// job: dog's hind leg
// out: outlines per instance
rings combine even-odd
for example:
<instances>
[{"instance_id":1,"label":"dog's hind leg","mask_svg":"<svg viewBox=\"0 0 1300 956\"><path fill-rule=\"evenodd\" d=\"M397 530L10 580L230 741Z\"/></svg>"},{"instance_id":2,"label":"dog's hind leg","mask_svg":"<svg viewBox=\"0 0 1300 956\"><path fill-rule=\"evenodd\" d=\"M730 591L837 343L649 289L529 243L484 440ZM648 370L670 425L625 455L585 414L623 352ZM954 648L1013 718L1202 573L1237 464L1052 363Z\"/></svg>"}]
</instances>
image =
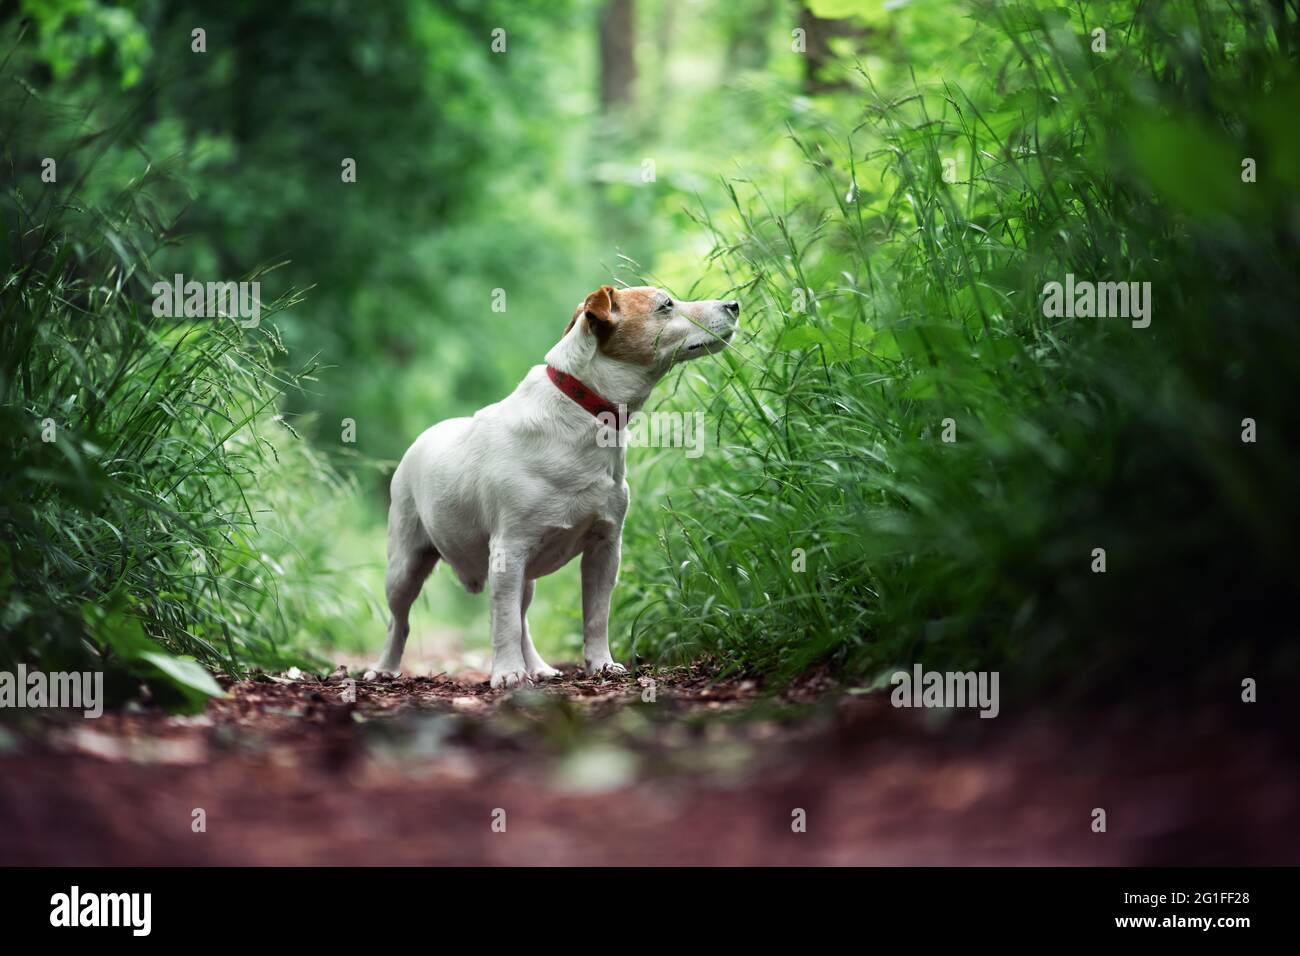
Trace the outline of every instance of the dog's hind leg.
<instances>
[{"instance_id":1,"label":"dog's hind leg","mask_svg":"<svg viewBox=\"0 0 1300 956\"><path fill-rule=\"evenodd\" d=\"M522 636L521 643L527 672L534 681L545 681L560 676L561 672L550 666L541 658L532 641L527 621L527 613L534 594L535 581L526 579L522 597L521 616Z\"/></svg>"},{"instance_id":2,"label":"dog's hind leg","mask_svg":"<svg viewBox=\"0 0 1300 956\"><path fill-rule=\"evenodd\" d=\"M387 643L376 671L394 673L399 670L409 631L409 611L439 557L424 531L413 509L401 507L395 500L390 510L388 549L388 563L385 585L386 596L391 615Z\"/></svg>"}]
</instances>

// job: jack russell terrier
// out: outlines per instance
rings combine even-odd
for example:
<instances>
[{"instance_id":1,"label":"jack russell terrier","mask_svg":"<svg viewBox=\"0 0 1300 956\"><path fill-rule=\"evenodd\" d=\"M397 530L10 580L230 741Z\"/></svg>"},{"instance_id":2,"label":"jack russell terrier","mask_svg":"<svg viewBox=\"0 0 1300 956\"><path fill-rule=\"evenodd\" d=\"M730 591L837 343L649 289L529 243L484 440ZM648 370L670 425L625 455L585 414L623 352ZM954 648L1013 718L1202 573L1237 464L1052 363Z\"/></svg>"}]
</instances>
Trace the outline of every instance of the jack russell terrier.
<instances>
[{"instance_id":1,"label":"jack russell terrier","mask_svg":"<svg viewBox=\"0 0 1300 956\"><path fill-rule=\"evenodd\" d=\"M446 420L425 431L404 455L391 481L386 592L391 615L387 644L376 671L397 673L409 631L409 609L438 560L448 563L471 594L489 587L492 651L491 688L510 688L559 675L536 652L526 621L536 579L551 574L580 554L585 666L589 673L626 673L611 657L608 644L608 616L620 562L622 528L629 501L623 441L597 440L601 429L617 428L642 407L654 386L675 363L722 350L735 332L741 305L735 301L676 301L657 287L601 287L579 304L561 340L507 398L468 417Z\"/></svg>"}]
</instances>

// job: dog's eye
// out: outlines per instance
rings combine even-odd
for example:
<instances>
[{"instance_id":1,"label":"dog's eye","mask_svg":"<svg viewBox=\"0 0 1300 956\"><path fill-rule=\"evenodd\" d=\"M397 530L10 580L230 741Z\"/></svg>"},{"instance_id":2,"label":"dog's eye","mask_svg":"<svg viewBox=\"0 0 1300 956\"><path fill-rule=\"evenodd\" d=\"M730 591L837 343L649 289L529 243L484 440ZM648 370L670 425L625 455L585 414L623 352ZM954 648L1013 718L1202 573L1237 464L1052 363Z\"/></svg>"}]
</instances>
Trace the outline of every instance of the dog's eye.
<instances>
[{"instance_id":1,"label":"dog's eye","mask_svg":"<svg viewBox=\"0 0 1300 956\"><path fill-rule=\"evenodd\" d=\"M666 313L672 310L674 304L672 300L670 299L660 304L657 311L662 313Z\"/></svg>"}]
</instances>

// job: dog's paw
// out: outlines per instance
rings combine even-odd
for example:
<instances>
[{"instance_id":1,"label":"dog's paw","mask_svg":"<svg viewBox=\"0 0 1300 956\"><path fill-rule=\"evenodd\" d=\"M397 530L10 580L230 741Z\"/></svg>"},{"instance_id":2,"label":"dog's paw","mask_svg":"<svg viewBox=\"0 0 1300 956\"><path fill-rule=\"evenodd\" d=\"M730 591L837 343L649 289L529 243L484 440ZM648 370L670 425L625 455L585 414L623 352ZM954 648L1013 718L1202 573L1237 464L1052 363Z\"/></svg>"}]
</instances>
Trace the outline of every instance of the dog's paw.
<instances>
[{"instance_id":1,"label":"dog's paw","mask_svg":"<svg viewBox=\"0 0 1300 956\"><path fill-rule=\"evenodd\" d=\"M588 663L586 668L589 675L596 676L616 677L627 675L627 668L617 662L609 661L604 662Z\"/></svg>"},{"instance_id":2,"label":"dog's paw","mask_svg":"<svg viewBox=\"0 0 1300 956\"><path fill-rule=\"evenodd\" d=\"M392 671L373 669L373 668L366 671L363 675L363 679L368 681L391 680L401 677L401 671Z\"/></svg>"},{"instance_id":3,"label":"dog's paw","mask_svg":"<svg viewBox=\"0 0 1300 956\"><path fill-rule=\"evenodd\" d=\"M528 672L529 677L535 682L543 682L555 679L562 676L562 671L544 664L539 667L530 669Z\"/></svg>"},{"instance_id":4,"label":"dog's paw","mask_svg":"<svg viewBox=\"0 0 1300 956\"><path fill-rule=\"evenodd\" d=\"M533 683L527 671L520 669L504 669L499 671L495 670L491 673L490 684L491 689L511 689Z\"/></svg>"}]
</instances>

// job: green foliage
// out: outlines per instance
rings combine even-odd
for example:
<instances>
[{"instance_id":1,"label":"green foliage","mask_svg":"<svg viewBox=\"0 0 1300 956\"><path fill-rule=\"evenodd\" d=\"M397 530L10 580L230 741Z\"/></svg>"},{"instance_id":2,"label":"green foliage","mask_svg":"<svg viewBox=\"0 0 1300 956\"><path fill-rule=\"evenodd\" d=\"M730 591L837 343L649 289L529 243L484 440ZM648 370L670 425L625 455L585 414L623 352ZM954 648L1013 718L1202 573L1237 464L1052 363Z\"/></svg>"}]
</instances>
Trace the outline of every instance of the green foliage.
<instances>
[{"instance_id":1,"label":"green foliage","mask_svg":"<svg viewBox=\"0 0 1300 956\"><path fill-rule=\"evenodd\" d=\"M599 3L282 4L69 0L21 5L28 33L6 47L0 119L5 165L0 481L0 666L19 658L68 667L109 661L124 691L142 678L178 707L212 691L183 657L225 672L303 662L337 648L371 655L383 635L380 601L387 464L428 424L501 398L555 340L581 294L612 277L663 284L676 296L740 296L747 341L664 382L660 407L707 411L710 445L699 460L670 449L630 451L633 497L615 623L622 649L657 659L712 653L736 667L792 673L824 660L869 678L899 663L1003 669L1088 685L1189 672L1213 682L1296 662L1269 620L1295 594L1295 397L1285 358L1294 354L1300 167L1295 8L1276 3L810 0L812 14L844 19L814 85L791 37L806 12L784 0L636 3L636 101L608 114L597 109ZM155 276L246 277L259 273L276 307L257 330L150 316L148 286ZM1065 278L1152 283L1152 323L1046 317L1042 288ZM531 628L547 654L576 657L580 631L575 568L540 585ZM453 619L486 638L486 610L440 577L415 618L416 635ZM57 189L38 180L41 158L58 157ZM191 52L193 27L207 29L207 53ZM491 52L496 27L507 29L509 54ZM1258 442L1240 441L1244 418L1257 420ZM1106 548L1107 573L1091 572L1093 549ZM356 422L356 445L339 440L343 419ZM341 181L342 159L356 159L357 182ZM1256 160L1257 182L1242 182L1243 159Z\"/></svg>"},{"instance_id":2,"label":"green foliage","mask_svg":"<svg viewBox=\"0 0 1300 956\"><path fill-rule=\"evenodd\" d=\"M7 147L3 159L11 184L0 200L5 232L0 303L0 461L0 669L24 660L50 670L105 669L119 701L142 679L162 703L190 710L220 688L199 664L238 675L252 665L280 667L310 659L284 643L289 631L278 570L299 553L282 540L264 540L257 519L276 489L310 479L317 501L341 486L330 470L304 449L284 455L274 402L310 368L288 375L277 364L284 352L270 318L296 301L292 295L263 304L262 326L248 330L231 321L159 317L152 313L153 255L170 225L161 211L176 199L167 172L137 157L138 174L105 203L84 201L74 183L93 174L120 130L66 130L48 106L20 87L10 86L2 109L6 145L63 137L58 176L73 179L66 187L25 189L17 172L28 162ZM305 564L295 569L309 583L318 569Z\"/></svg>"},{"instance_id":3,"label":"green foliage","mask_svg":"<svg viewBox=\"0 0 1300 956\"><path fill-rule=\"evenodd\" d=\"M1288 540L1300 516L1292 493L1300 410L1287 361L1300 347L1294 316L1299 271L1294 123L1278 122L1298 105L1295 62L1277 42L1296 29L1292 15L1271 30L1259 7L1199 3L1150 5L1098 4L1063 11L1028 3L972 4L977 24L961 48L977 55L952 82L945 64L913 59L908 71L860 69L862 111L842 134L827 120L792 131L810 171L780 206L768 181L736 188L734 226L710 215L717 261L758 314L753 342L691 386L721 432L723 447L670 473L693 490L675 493L666 509L637 509L625 579L644 584L621 604L632 647L649 655L713 653L737 666L793 672L826 658L868 675L919 659L929 667L1003 667L1029 678L1099 683L1194 678L1235 685L1239 669L1295 664L1274 621L1285 618L1299 571ZM1151 282L1152 325L1140 330L1121 318L1047 319L1041 306L1045 282L1078 279ZM1092 25L1104 22L1111 38L1105 55L1089 51ZM1244 444L1242 419L1256 418L1265 438ZM1242 158L1258 160L1259 182L1242 182ZM1093 548L1107 550L1107 573L1091 572ZM653 462L633 481L654 484L662 469ZM643 545L654 535L665 561ZM942 440L949 418L957 440Z\"/></svg>"},{"instance_id":4,"label":"green foliage","mask_svg":"<svg viewBox=\"0 0 1300 956\"><path fill-rule=\"evenodd\" d=\"M357 421L357 449L374 457L395 459L429 422L429 407L461 412L495 399L515 383L519 362L550 342L544 313L519 314L528 302L577 295L559 282L573 262L561 236L582 231L548 186L562 177L565 141L552 126L528 120L559 97L563 76L552 67L571 47L568 4L548 4L545 13L498 2L340 5L326 0L289 3L143 4L155 42L148 77L158 88L135 130L155 155L180 155L195 195L183 223L192 238L159 266L206 275L240 274L253 263L291 260L270 280L311 291L309 307L289 311L279 320L287 349L343 371L350 388L328 387L288 398L285 414L317 413L321 445L337 448L339 421ZM507 290L518 337L503 340L489 324L505 320L491 309L494 288ZM197 23L207 27L207 54L191 53L188 31ZM491 52L492 29L507 25L508 55ZM355 160L356 182L343 182L342 160ZM453 325L465 325L462 335L444 334Z\"/></svg>"}]
</instances>

